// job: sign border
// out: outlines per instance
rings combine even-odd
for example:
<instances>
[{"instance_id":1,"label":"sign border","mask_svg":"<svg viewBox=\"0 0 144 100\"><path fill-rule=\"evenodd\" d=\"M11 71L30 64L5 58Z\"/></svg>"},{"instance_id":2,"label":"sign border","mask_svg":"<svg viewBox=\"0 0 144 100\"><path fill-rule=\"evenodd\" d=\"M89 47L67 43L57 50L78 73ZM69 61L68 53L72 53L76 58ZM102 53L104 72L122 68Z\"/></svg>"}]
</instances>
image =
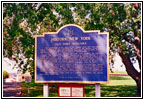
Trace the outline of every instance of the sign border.
<instances>
[{"instance_id":1,"label":"sign border","mask_svg":"<svg viewBox=\"0 0 144 100\"><path fill-rule=\"evenodd\" d=\"M35 73L34 71L35 76L35 83L74 83L89 84L104 83L109 83L109 32L100 32L100 30L92 30L86 31L81 27L77 25L73 24L68 24L63 26L56 32L44 32L43 35L35 35ZM36 80L37 78L36 71L37 73L36 66L37 52L37 37L43 37L47 34L58 34L60 30L68 26L75 26L79 28L85 33L98 32L98 34L106 34L107 36L107 81L38 81Z\"/></svg>"}]
</instances>

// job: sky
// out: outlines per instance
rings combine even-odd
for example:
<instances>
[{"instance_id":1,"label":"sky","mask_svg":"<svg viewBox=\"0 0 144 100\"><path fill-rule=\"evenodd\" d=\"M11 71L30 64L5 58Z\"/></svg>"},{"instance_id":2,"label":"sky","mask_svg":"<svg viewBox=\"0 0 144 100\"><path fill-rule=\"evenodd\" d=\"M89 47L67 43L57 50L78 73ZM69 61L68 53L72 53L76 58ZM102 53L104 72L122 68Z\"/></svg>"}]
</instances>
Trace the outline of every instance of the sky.
<instances>
[{"instance_id":1,"label":"sky","mask_svg":"<svg viewBox=\"0 0 144 100\"><path fill-rule=\"evenodd\" d=\"M3 58L3 67L2 65L3 69L4 70L5 70L9 73L17 73L17 69L15 68L13 69L15 63L16 65L16 62L8 59L9 58Z\"/></svg>"},{"instance_id":2,"label":"sky","mask_svg":"<svg viewBox=\"0 0 144 100\"><path fill-rule=\"evenodd\" d=\"M114 66L113 70L116 71L126 71L124 64L123 64L121 59L119 55L117 54L116 53L115 59ZM135 68L138 72L140 71L139 68L138 62L137 60L135 64L133 64Z\"/></svg>"}]
</instances>

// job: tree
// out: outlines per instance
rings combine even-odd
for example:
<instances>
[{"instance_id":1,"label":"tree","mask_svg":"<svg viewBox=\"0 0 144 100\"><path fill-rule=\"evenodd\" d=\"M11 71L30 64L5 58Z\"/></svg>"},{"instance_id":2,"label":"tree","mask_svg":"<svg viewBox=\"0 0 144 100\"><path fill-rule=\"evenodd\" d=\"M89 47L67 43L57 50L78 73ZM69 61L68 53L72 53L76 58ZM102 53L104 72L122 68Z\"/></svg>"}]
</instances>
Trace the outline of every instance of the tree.
<instances>
[{"instance_id":1,"label":"tree","mask_svg":"<svg viewBox=\"0 0 144 100\"><path fill-rule=\"evenodd\" d=\"M70 10L67 9L69 4L60 4L62 5L56 4L43 4L33 3L35 4L29 3L4 3L3 6L3 40L4 48L3 46L4 51L3 54L6 58L7 57L12 60L15 60L17 64L15 67L19 69L20 72L24 73L28 70L30 71L34 79L34 35L42 34L44 32L51 31L55 31L65 24L72 23L74 22L73 19L71 10L69 9ZM62 16L57 16L53 13L59 10L59 12ZM72 20L69 20L70 17ZM65 17L66 14L67 17Z\"/></svg>"},{"instance_id":2,"label":"tree","mask_svg":"<svg viewBox=\"0 0 144 100\"><path fill-rule=\"evenodd\" d=\"M15 3L4 3L3 6L3 33L4 53L3 55L7 57L16 61L18 65L18 67L21 71L26 72L26 69L30 71L33 76L34 74L34 35L38 34L42 34L44 32L53 32L58 30L62 26L66 24L76 24L82 27L86 30L99 30L109 32L110 36L110 56L118 52L126 68L127 73L136 81L137 85L137 92L136 96L141 96L141 71L139 72L134 68L133 64L134 60L138 60L139 64L139 68L141 69L141 12L141 3L131 4L133 3L122 4L124 3L108 3L110 4L104 3L77 3L79 4L71 3L72 4L66 3L55 4L43 3ZM23 59L27 59L24 62Z\"/></svg>"},{"instance_id":3,"label":"tree","mask_svg":"<svg viewBox=\"0 0 144 100\"><path fill-rule=\"evenodd\" d=\"M122 61L126 68L126 70L129 76L130 76L136 81L137 87L137 92L136 96L141 96L141 71L139 72L134 68L133 64L133 60L137 60L138 61L140 70L141 70L141 4L139 3L135 3L137 4L88 4L90 5L85 4L77 5L76 10L77 14L80 18L81 19L79 23L85 24L84 27L87 30L95 30L108 31L110 35L110 54L115 53L113 52L118 52L122 60ZM89 15L89 17L85 17L88 15Z\"/></svg>"}]
</instances>

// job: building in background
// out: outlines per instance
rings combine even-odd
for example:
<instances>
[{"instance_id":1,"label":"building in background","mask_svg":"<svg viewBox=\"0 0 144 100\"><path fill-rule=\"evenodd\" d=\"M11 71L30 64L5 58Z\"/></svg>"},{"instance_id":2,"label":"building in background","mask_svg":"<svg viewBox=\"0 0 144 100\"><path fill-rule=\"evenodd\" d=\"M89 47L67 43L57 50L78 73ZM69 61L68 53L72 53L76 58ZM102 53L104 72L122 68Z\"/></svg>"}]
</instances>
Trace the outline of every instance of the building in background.
<instances>
[{"instance_id":1,"label":"building in background","mask_svg":"<svg viewBox=\"0 0 144 100\"><path fill-rule=\"evenodd\" d=\"M3 63L2 70L4 71L5 70L9 73L9 77L4 81L7 82L16 82L14 81L19 82L21 82L26 80L28 78L26 77L31 77L30 73L28 72L27 72L24 74L23 75L20 71L19 73L15 67L14 69L14 67L16 63L16 62L11 60L7 58L3 58Z\"/></svg>"}]
</instances>

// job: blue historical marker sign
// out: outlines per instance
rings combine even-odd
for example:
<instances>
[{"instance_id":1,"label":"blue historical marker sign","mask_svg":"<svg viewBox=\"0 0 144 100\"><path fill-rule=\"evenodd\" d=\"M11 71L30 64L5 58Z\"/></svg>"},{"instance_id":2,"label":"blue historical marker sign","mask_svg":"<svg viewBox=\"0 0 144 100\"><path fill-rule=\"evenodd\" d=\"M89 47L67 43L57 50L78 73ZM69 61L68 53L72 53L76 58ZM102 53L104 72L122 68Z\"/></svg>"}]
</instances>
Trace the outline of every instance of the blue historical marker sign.
<instances>
[{"instance_id":1,"label":"blue historical marker sign","mask_svg":"<svg viewBox=\"0 0 144 100\"><path fill-rule=\"evenodd\" d=\"M55 33L51 32L52 33L46 33L42 35L37 35L35 39L35 82L48 83L88 83L92 84L97 83L108 82L109 78L108 71L108 65L109 67L108 60L108 38L109 38L107 33L100 33L100 31L85 31L80 27L76 25L67 25L62 27L59 31Z\"/></svg>"}]
</instances>

